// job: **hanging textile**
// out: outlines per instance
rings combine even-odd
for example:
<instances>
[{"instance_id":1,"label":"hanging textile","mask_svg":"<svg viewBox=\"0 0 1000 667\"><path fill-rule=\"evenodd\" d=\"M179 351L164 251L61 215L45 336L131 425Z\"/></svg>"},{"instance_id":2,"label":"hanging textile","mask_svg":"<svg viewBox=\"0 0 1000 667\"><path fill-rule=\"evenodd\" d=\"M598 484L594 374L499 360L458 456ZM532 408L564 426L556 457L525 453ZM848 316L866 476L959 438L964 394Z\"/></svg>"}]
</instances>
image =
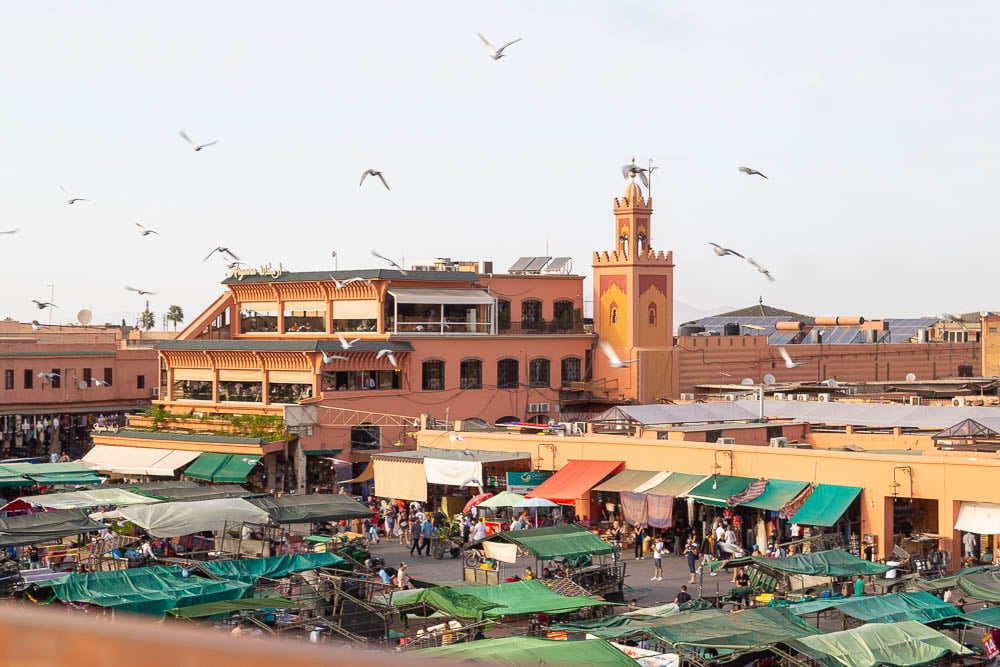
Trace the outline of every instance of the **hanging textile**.
<instances>
[{"instance_id":1,"label":"hanging textile","mask_svg":"<svg viewBox=\"0 0 1000 667\"><path fill-rule=\"evenodd\" d=\"M782 507L779 512L779 516L784 519L788 519L795 515L812 493L814 492L815 486L811 485L805 488L797 497Z\"/></svg>"},{"instance_id":2,"label":"hanging textile","mask_svg":"<svg viewBox=\"0 0 1000 667\"><path fill-rule=\"evenodd\" d=\"M631 525L642 524L647 524L648 519L647 514L647 495L630 492L620 492L622 511L622 515L625 522Z\"/></svg>"},{"instance_id":3,"label":"hanging textile","mask_svg":"<svg viewBox=\"0 0 1000 667\"><path fill-rule=\"evenodd\" d=\"M766 490L768 482L764 479L759 479L749 484L742 492L727 497L726 502L729 507L734 507L753 500L760 497Z\"/></svg>"},{"instance_id":4,"label":"hanging textile","mask_svg":"<svg viewBox=\"0 0 1000 667\"><path fill-rule=\"evenodd\" d=\"M646 495L646 502L647 524L652 527L659 528L668 528L672 526L672 514L674 502L674 496L650 495Z\"/></svg>"}]
</instances>

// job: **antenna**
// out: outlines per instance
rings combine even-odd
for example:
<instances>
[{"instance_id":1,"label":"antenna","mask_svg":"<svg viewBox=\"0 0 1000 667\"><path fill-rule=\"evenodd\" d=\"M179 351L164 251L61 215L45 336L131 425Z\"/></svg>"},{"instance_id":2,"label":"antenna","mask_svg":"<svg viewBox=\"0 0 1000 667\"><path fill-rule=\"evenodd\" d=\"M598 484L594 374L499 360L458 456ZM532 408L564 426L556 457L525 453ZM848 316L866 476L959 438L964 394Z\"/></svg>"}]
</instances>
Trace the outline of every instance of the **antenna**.
<instances>
[{"instance_id":1,"label":"antenna","mask_svg":"<svg viewBox=\"0 0 1000 667\"><path fill-rule=\"evenodd\" d=\"M80 324L84 326L88 325L92 320L92 312L88 309L81 309L77 315L77 319Z\"/></svg>"},{"instance_id":2,"label":"antenna","mask_svg":"<svg viewBox=\"0 0 1000 667\"><path fill-rule=\"evenodd\" d=\"M912 382L916 381L917 377L914 373L910 372L905 377L906 381L911 382Z\"/></svg>"}]
</instances>

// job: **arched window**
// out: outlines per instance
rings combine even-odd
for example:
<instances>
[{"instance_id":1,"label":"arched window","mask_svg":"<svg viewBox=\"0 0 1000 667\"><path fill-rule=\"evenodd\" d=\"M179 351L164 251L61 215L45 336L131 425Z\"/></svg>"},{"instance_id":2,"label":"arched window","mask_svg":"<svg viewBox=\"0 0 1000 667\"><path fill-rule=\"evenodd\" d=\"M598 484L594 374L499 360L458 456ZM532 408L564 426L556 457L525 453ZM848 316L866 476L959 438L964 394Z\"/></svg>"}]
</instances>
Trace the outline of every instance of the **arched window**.
<instances>
[{"instance_id":1,"label":"arched window","mask_svg":"<svg viewBox=\"0 0 1000 667\"><path fill-rule=\"evenodd\" d=\"M647 237L644 231L639 231L636 236L637 240L637 247L639 252L644 252L648 249L647 244Z\"/></svg>"},{"instance_id":2,"label":"arched window","mask_svg":"<svg viewBox=\"0 0 1000 667\"><path fill-rule=\"evenodd\" d=\"M557 329L562 330L572 329L574 326L574 313L573 302L569 300L558 300L553 303L553 319Z\"/></svg>"},{"instance_id":3,"label":"arched window","mask_svg":"<svg viewBox=\"0 0 1000 667\"><path fill-rule=\"evenodd\" d=\"M497 308L498 330L505 330L510 329L511 321L511 304L510 300L500 299L497 302Z\"/></svg>"},{"instance_id":4,"label":"arched window","mask_svg":"<svg viewBox=\"0 0 1000 667\"><path fill-rule=\"evenodd\" d=\"M533 328L536 324L542 320L542 302L537 300L524 300L521 305L521 320L522 328Z\"/></svg>"},{"instance_id":5,"label":"arched window","mask_svg":"<svg viewBox=\"0 0 1000 667\"><path fill-rule=\"evenodd\" d=\"M618 309L616 304L612 304L610 311L610 318L611 324L616 324L618 320Z\"/></svg>"},{"instance_id":6,"label":"arched window","mask_svg":"<svg viewBox=\"0 0 1000 667\"><path fill-rule=\"evenodd\" d=\"M502 359L497 361L497 387L501 389L510 389L519 387L519 363L517 359Z\"/></svg>"},{"instance_id":7,"label":"arched window","mask_svg":"<svg viewBox=\"0 0 1000 667\"><path fill-rule=\"evenodd\" d=\"M657 317L657 309L655 303L650 303L648 310L648 315L649 325L654 326L656 325Z\"/></svg>"},{"instance_id":8,"label":"arched window","mask_svg":"<svg viewBox=\"0 0 1000 667\"><path fill-rule=\"evenodd\" d=\"M581 365L581 361L579 357L567 357L561 360L561 385L565 387L574 382L578 382L582 380Z\"/></svg>"},{"instance_id":9,"label":"arched window","mask_svg":"<svg viewBox=\"0 0 1000 667\"><path fill-rule=\"evenodd\" d=\"M482 389L482 361L477 359L466 359L461 361L460 366L460 389Z\"/></svg>"},{"instance_id":10,"label":"arched window","mask_svg":"<svg viewBox=\"0 0 1000 667\"><path fill-rule=\"evenodd\" d=\"M537 358L531 360L529 364L529 385L532 387L550 387L550 360L545 358Z\"/></svg>"},{"instance_id":11,"label":"arched window","mask_svg":"<svg viewBox=\"0 0 1000 667\"><path fill-rule=\"evenodd\" d=\"M422 389L426 391L440 390L444 389L444 383L445 363L441 360L427 360L422 363Z\"/></svg>"}]
</instances>

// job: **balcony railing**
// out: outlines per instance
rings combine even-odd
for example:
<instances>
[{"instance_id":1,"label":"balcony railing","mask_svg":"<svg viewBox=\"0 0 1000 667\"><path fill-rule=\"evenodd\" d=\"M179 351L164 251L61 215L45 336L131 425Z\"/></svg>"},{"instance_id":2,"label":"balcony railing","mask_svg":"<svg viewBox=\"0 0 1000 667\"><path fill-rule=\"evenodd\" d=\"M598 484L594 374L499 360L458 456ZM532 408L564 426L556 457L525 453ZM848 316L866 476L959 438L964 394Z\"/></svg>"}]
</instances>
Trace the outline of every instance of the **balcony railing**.
<instances>
[{"instance_id":1,"label":"balcony railing","mask_svg":"<svg viewBox=\"0 0 1000 667\"><path fill-rule=\"evenodd\" d=\"M584 324L575 322L565 323L558 321L510 322L501 322L498 327L498 334L581 334L588 333L587 329Z\"/></svg>"}]
</instances>

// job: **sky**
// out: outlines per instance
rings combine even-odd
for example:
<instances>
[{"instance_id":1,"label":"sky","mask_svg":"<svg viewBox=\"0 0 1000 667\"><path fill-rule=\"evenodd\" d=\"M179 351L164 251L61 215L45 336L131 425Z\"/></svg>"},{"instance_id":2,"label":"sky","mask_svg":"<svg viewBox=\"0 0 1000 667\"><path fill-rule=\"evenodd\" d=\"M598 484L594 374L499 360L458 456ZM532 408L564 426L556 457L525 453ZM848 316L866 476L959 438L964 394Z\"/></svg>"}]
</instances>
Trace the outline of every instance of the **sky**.
<instances>
[{"instance_id":1,"label":"sky","mask_svg":"<svg viewBox=\"0 0 1000 667\"><path fill-rule=\"evenodd\" d=\"M652 248L674 251L676 300L705 311L763 303L807 314L912 317L1000 308L994 289L1000 101L1000 43L995 34L1000 5L989 3L632 1L446 2L268 2L7 2L0 28L0 124L0 231L20 229L0 238L0 318L49 321L31 300L53 301L52 323L71 323L87 307L96 322L135 323L147 300L159 319L174 304L192 319L223 291L224 261L202 258L217 245L229 246L249 266L271 263L293 271L382 267L372 248L402 263L437 257L492 261L498 273L524 255L571 256L575 273L590 277L592 251L613 248L612 200L623 193L622 164L654 160ZM771 270L773 283L735 257L716 257L709 241L737 249ZM498 44L520 37L499 62L490 59L476 32ZM382 170L392 191L371 180L357 184L367 168ZM197 141L219 143L196 153L177 134L183 128ZM738 173L741 164L759 169L768 179ZM60 187L89 201L68 205ZM146 298L125 290L125 285L157 293ZM135 222L160 232L141 238Z\"/></svg>"}]
</instances>

